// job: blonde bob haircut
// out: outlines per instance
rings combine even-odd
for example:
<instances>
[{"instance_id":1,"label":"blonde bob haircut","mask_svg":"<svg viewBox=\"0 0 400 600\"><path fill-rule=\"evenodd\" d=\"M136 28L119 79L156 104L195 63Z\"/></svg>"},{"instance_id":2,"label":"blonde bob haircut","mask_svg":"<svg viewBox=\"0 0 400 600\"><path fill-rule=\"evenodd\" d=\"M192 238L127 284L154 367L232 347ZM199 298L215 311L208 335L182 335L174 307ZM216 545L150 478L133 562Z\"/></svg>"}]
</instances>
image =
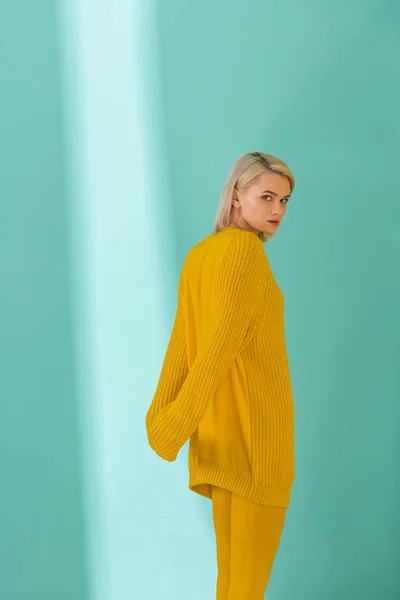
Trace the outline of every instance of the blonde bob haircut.
<instances>
[{"instance_id":1,"label":"blonde bob haircut","mask_svg":"<svg viewBox=\"0 0 400 600\"><path fill-rule=\"evenodd\" d=\"M242 191L249 187L260 174L265 171L281 175L288 179L291 193L295 186L295 180L293 175L288 166L281 160L269 154L254 152L249 152L237 158L232 166L225 183L222 191L219 208L215 219L212 234L215 234L228 226L232 209L232 205L233 191L235 188ZM271 236L263 231L257 234L263 243L268 242Z\"/></svg>"}]
</instances>

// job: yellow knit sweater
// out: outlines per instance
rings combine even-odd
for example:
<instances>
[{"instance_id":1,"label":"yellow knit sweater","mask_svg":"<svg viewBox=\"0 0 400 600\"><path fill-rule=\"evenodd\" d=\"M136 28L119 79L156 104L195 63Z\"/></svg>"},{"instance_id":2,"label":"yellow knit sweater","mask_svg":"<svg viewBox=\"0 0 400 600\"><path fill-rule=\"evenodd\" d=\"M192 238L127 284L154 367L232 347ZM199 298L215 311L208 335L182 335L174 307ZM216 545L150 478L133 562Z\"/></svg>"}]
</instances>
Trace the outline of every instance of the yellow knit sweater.
<instances>
[{"instance_id":1,"label":"yellow knit sweater","mask_svg":"<svg viewBox=\"0 0 400 600\"><path fill-rule=\"evenodd\" d=\"M275 280L261 240L253 232L231 227L203 239L190 250L184 261L179 282L177 308L173 327L154 397L146 416L146 425L149 444L158 455L168 461L174 461L182 447L189 438L189 488L206 497L211 498L211 485L220 486L252 501L271 506L288 507L295 472L294 449L294 407L284 332L284 298Z\"/></svg>"}]
</instances>

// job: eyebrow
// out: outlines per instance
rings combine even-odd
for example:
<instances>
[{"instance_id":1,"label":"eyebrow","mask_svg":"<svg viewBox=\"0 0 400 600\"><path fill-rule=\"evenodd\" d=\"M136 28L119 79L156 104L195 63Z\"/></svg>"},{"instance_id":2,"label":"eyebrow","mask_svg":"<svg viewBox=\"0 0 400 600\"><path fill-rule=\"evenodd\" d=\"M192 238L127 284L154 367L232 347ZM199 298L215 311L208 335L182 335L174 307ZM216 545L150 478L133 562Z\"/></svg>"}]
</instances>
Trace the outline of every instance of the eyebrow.
<instances>
[{"instance_id":1,"label":"eyebrow","mask_svg":"<svg viewBox=\"0 0 400 600\"><path fill-rule=\"evenodd\" d=\"M279 195L274 192L270 190L266 190L262 192L261 193L265 194L263 193L268 193L274 195L274 196L278 196ZM289 198L291 194L290 194L286 196L283 197L285 198Z\"/></svg>"}]
</instances>

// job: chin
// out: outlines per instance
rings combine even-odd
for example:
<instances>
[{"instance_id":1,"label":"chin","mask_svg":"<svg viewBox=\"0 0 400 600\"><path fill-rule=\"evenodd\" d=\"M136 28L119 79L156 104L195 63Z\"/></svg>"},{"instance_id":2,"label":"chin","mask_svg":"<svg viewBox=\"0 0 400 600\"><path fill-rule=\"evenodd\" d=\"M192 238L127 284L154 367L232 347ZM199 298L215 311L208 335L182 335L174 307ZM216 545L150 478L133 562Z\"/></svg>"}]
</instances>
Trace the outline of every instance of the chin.
<instances>
[{"instance_id":1,"label":"chin","mask_svg":"<svg viewBox=\"0 0 400 600\"><path fill-rule=\"evenodd\" d=\"M276 229L272 228L267 225L261 229L260 230L261 232L269 235L272 236L276 233Z\"/></svg>"}]
</instances>

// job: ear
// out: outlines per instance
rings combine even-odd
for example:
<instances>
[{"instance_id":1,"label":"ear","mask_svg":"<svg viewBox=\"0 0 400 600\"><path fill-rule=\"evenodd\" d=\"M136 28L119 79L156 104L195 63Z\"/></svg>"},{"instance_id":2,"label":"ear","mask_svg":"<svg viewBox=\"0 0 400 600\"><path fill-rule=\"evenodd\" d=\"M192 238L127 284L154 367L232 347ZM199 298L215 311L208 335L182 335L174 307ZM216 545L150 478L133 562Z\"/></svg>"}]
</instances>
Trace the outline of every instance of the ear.
<instances>
[{"instance_id":1,"label":"ear","mask_svg":"<svg viewBox=\"0 0 400 600\"><path fill-rule=\"evenodd\" d=\"M236 187L233 189L232 198L232 204L236 206L239 204L239 200L237 188Z\"/></svg>"}]
</instances>

